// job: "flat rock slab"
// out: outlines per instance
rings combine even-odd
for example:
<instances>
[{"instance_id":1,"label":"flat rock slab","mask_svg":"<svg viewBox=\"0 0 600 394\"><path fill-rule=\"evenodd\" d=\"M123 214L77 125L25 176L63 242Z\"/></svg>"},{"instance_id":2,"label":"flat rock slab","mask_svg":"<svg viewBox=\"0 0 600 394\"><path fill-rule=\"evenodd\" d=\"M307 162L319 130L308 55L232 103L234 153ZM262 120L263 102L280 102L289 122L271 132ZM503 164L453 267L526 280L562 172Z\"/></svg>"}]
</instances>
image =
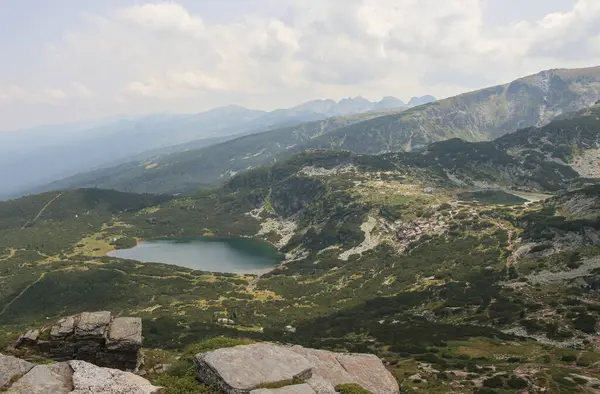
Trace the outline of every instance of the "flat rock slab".
<instances>
[{"instance_id":1,"label":"flat rock slab","mask_svg":"<svg viewBox=\"0 0 600 394\"><path fill-rule=\"evenodd\" d=\"M80 360L41 365L35 365L11 356L0 355L0 377L4 383L0 387L0 391L9 394L159 394L163 391L161 387L153 386L149 381L135 374L115 369L103 368Z\"/></svg>"},{"instance_id":2,"label":"flat rock slab","mask_svg":"<svg viewBox=\"0 0 600 394\"><path fill-rule=\"evenodd\" d=\"M299 346L290 346L290 350L303 356L310 362L313 367L312 372L313 377L319 376L324 380L330 382L334 387L340 384L357 382L355 380L343 367L338 360L338 357L342 354L338 353L316 349L306 348Z\"/></svg>"},{"instance_id":3,"label":"flat rock slab","mask_svg":"<svg viewBox=\"0 0 600 394\"><path fill-rule=\"evenodd\" d=\"M330 394L336 391L331 389L339 384L350 383L356 383L374 394L390 394L399 393L399 387L396 380L377 356L369 354L349 354L332 352L323 350L306 348L299 346L291 346L291 350L307 358L313 366L312 377L308 382L318 394Z\"/></svg>"},{"instance_id":4,"label":"flat rock slab","mask_svg":"<svg viewBox=\"0 0 600 394\"><path fill-rule=\"evenodd\" d=\"M196 370L197 376L201 381L211 385L215 385L228 394L246 394L256 387L265 384L269 384L299 378L304 380L310 378L312 366L306 358L290 350L290 348L269 343L258 343L221 349L196 355Z\"/></svg>"},{"instance_id":5,"label":"flat rock slab","mask_svg":"<svg viewBox=\"0 0 600 394\"><path fill-rule=\"evenodd\" d=\"M73 334L75 330L75 326L77 321L75 316L70 316L59 320L51 329L51 334L50 332L51 337L55 338L59 338L66 337Z\"/></svg>"},{"instance_id":6,"label":"flat rock slab","mask_svg":"<svg viewBox=\"0 0 600 394\"><path fill-rule=\"evenodd\" d=\"M145 379L135 374L119 370L99 367L83 361L68 361L69 364L73 371L73 390L69 394L157 394L162 392L162 388L153 385Z\"/></svg>"},{"instance_id":7,"label":"flat rock slab","mask_svg":"<svg viewBox=\"0 0 600 394\"><path fill-rule=\"evenodd\" d=\"M7 390L7 394L69 394L73 389L72 379L73 371L67 363L57 363L53 364L36 366L16 382Z\"/></svg>"},{"instance_id":8,"label":"flat rock slab","mask_svg":"<svg viewBox=\"0 0 600 394\"><path fill-rule=\"evenodd\" d=\"M83 312L80 316L78 321L75 327L75 336L103 336L105 332L107 327L111 321L111 313L108 311L101 311L99 312Z\"/></svg>"},{"instance_id":9,"label":"flat rock slab","mask_svg":"<svg viewBox=\"0 0 600 394\"><path fill-rule=\"evenodd\" d=\"M0 352L0 389L7 388L15 381L20 378L32 369L35 365L15 357L2 355Z\"/></svg>"},{"instance_id":10,"label":"flat rock slab","mask_svg":"<svg viewBox=\"0 0 600 394\"><path fill-rule=\"evenodd\" d=\"M306 384L300 384L298 385L294 385L276 389L260 389L252 390L249 394L316 394L314 390L312 389L310 385Z\"/></svg>"},{"instance_id":11,"label":"flat rock slab","mask_svg":"<svg viewBox=\"0 0 600 394\"><path fill-rule=\"evenodd\" d=\"M368 354L346 354L306 348L299 346L287 346L270 343L261 343L216 350L196 355L196 371L198 379L210 385L215 385L228 394L255 394L280 393L276 391L258 391L254 388L264 384L288 381L290 385L283 388L292 390L292 379L301 378L311 390L307 393L326 394L335 394L335 386L346 383L356 383L374 394L396 394L400 392L398 383L377 356Z\"/></svg>"},{"instance_id":12,"label":"flat rock slab","mask_svg":"<svg viewBox=\"0 0 600 394\"><path fill-rule=\"evenodd\" d=\"M142 343L142 322L141 318L135 317L118 317L113 320L110 326L107 341L107 347L111 349L116 347L120 348L125 346L130 347L141 347Z\"/></svg>"},{"instance_id":13,"label":"flat rock slab","mask_svg":"<svg viewBox=\"0 0 600 394\"><path fill-rule=\"evenodd\" d=\"M356 383L374 394L392 394L400 392L398 384L396 380L393 376L385 367L382 362L377 356L368 354L342 354L337 356L338 361L353 379L352 383Z\"/></svg>"}]
</instances>

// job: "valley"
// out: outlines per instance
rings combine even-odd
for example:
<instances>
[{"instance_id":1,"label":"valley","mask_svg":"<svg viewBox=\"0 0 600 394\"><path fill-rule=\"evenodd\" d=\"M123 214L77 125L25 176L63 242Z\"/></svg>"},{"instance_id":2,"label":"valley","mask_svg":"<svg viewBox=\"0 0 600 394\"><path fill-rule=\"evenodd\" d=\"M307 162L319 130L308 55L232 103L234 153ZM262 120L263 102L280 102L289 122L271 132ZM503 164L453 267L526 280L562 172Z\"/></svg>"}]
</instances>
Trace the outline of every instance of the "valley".
<instances>
[{"instance_id":1,"label":"valley","mask_svg":"<svg viewBox=\"0 0 600 394\"><path fill-rule=\"evenodd\" d=\"M385 361L405 392L433 392L513 392L518 387L529 387L540 392L592 392L600 378L597 327L600 305L597 298L600 245L600 190L592 179L580 176L574 163L600 145L598 105L540 128L525 128L490 142L466 142L456 139L433 143L420 151L366 156L345 151L309 150L277 163L235 175L217 189L202 189L186 196L137 194L95 189L50 192L0 203L0 238L5 249L0 251L0 342L8 346L21 331L82 310L105 310L142 318L149 365L171 363L203 339L217 336L286 342L339 351L375 353ZM262 275L214 272L105 256L112 249L127 249L144 239L197 237L203 235L256 238L270 243L286 256L282 264ZM175 393L190 376L173 370L149 376Z\"/></svg>"}]
</instances>

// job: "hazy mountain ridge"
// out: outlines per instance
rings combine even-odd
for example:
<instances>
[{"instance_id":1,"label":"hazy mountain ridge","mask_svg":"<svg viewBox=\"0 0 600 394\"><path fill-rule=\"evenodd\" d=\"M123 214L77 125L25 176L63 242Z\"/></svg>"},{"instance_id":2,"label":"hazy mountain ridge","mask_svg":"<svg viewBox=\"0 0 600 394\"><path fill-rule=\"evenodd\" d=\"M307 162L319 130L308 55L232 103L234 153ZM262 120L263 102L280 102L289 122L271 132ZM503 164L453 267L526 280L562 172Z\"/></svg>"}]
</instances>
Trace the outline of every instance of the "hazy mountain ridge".
<instances>
[{"instance_id":1,"label":"hazy mountain ridge","mask_svg":"<svg viewBox=\"0 0 600 394\"><path fill-rule=\"evenodd\" d=\"M344 125L324 126L319 122L300 125L296 127L270 131L234 140L204 149L162 157L152 161L152 167L145 170L139 164L130 163L128 168L136 167L134 171L126 171L122 168L104 171L100 174L83 174L65 181L55 183L48 188L91 187L112 188L125 191L178 193L193 191L197 186L215 184L240 171L282 159L307 149L330 149L372 154L420 149L432 142L455 138L471 141L489 140L524 127L544 125L554 118L583 109L600 99L600 66L583 69L546 71L505 84L426 104L402 111L392 110L384 115L371 113L364 119L353 118ZM329 120L322 124L332 124Z\"/></svg>"},{"instance_id":2,"label":"hazy mountain ridge","mask_svg":"<svg viewBox=\"0 0 600 394\"><path fill-rule=\"evenodd\" d=\"M380 153L405 150L409 151L423 146L427 143L452 138L460 138L470 141L489 140L524 127L545 125L555 117L563 114L581 110L593 104L600 99L600 66L591 68L567 70L550 70L516 80L507 84L488 88L438 101L411 109L404 112L353 125L312 141L306 148L326 148L345 149L362 153Z\"/></svg>"},{"instance_id":3,"label":"hazy mountain ridge","mask_svg":"<svg viewBox=\"0 0 600 394\"><path fill-rule=\"evenodd\" d=\"M0 173L1 190L0 196L19 195L20 191L33 189L37 186L79 173L156 156L205 147L244 135L276 128L280 128L339 115L377 110L381 104L361 98L339 100L322 100L325 106L312 101L290 109L281 109L269 112L253 110L234 105L217 108L196 114L170 115L166 114L99 122L90 122L72 125L39 127L28 130L0 133L0 168L10 168L11 172ZM396 106L403 108L408 107L399 100L395 101L387 99L380 109Z\"/></svg>"},{"instance_id":4,"label":"hazy mountain ridge","mask_svg":"<svg viewBox=\"0 0 600 394\"><path fill-rule=\"evenodd\" d=\"M276 160L280 154L287 154L297 146L301 146L313 138L341 127L380 115L377 111L361 114L351 115L304 123L294 126L245 136L203 149L172 154L124 164L88 173L83 173L30 191L34 193L50 190L84 187L94 187L129 191L150 190L154 193L182 193L195 191L199 186L209 186L226 179L238 172ZM237 156L243 151L244 156Z\"/></svg>"}]
</instances>

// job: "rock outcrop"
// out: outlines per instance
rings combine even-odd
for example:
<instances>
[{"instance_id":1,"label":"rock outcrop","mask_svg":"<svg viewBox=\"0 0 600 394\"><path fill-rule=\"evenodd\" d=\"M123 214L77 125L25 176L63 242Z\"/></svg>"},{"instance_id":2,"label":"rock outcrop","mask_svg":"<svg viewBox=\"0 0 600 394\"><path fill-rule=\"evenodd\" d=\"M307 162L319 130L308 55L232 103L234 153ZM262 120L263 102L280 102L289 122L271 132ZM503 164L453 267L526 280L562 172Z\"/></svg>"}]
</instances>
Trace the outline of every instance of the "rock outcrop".
<instances>
[{"instance_id":1,"label":"rock outcrop","mask_svg":"<svg viewBox=\"0 0 600 394\"><path fill-rule=\"evenodd\" d=\"M199 380L207 384L219 387L224 393L231 394L305 394L335 394L334 386L346 383L356 383L375 394L392 394L399 393L399 385L377 356L366 354L346 354L306 348L299 346L287 346L270 343L259 343L228 348L202 353L196 355L196 374ZM284 387L277 389L261 389L260 387L281 383Z\"/></svg>"},{"instance_id":2,"label":"rock outcrop","mask_svg":"<svg viewBox=\"0 0 600 394\"><path fill-rule=\"evenodd\" d=\"M162 392L162 388L154 386L145 379L132 373L110 368L104 368L79 360L70 361L41 365L35 365L17 358L0 354L0 391L4 390L8 394L142 394L158 394Z\"/></svg>"},{"instance_id":3,"label":"rock outcrop","mask_svg":"<svg viewBox=\"0 0 600 394\"><path fill-rule=\"evenodd\" d=\"M315 392L310 385L306 384L299 384L297 385L292 385L280 388L274 389L260 389L252 390L249 394L315 394Z\"/></svg>"},{"instance_id":4,"label":"rock outcrop","mask_svg":"<svg viewBox=\"0 0 600 394\"><path fill-rule=\"evenodd\" d=\"M15 381L20 378L32 369L34 365L30 363L15 357L7 356L0 354L0 390L4 389L8 387Z\"/></svg>"},{"instance_id":5,"label":"rock outcrop","mask_svg":"<svg viewBox=\"0 0 600 394\"><path fill-rule=\"evenodd\" d=\"M112 317L110 312L106 311L98 312L84 312L80 314L63 318L53 325L30 331L20 337L15 347L33 350L43 356L57 361L76 360L83 360L99 366L134 371L138 368L140 361L140 350L142 346L142 323L140 318L130 317Z\"/></svg>"}]
</instances>

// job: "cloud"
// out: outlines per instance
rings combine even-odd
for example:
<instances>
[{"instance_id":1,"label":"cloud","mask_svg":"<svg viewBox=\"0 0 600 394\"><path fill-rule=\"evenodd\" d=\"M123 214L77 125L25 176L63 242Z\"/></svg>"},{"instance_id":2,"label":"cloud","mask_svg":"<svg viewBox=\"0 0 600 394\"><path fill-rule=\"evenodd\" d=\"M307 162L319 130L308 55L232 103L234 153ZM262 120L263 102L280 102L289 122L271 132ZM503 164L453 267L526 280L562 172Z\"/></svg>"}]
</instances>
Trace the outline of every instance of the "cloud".
<instances>
[{"instance_id":1,"label":"cloud","mask_svg":"<svg viewBox=\"0 0 600 394\"><path fill-rule=\"evenodd\" d=\"M506 25L494 25L484 18L486 2L502 0L342 0L315 1L289 0L285 12L271 13L262 11L218 23L173 1L146 3L114 10L103 15L88 15L83 26L65 31L61 38L48 46L46 67L59 82L47 81L53 88L42 87L26 89L13 86L0 88L0 100L35 101L70 106L77 97L108 106L118 102L118 110L133 113L155 110L193 111L234 102L252 107L269 108L291 105L303 100L322 97L338 98L360 94L373 98L390 95L402 98L426 94L448 96L486 84L500 83L547 68L584 66L600 64L600 2L596 0L577 0L570 11L548 14L537 20L526 20ZM269 4L268 0L253 0L262 3ZM107 106L102 113L112 111Z\"/></svg>"},{"instance_id":2,"label":"cloud","mask_svg":"<svg viewBox=\"0 0 600 394\"><path fill-rule=\"evenodd\" d=\"M52 87L48 87L37 89L30 89L16 85L9 85L4 87L0 86L0 100L30 104L45 104L56 105L61 103L70 98L89 98L94 96L84 84L73 84L73 86L68 90Z\"/></svg>"},{"instance_id":3,"label":"cloud","mask_svg":"<svg viewBox=\"0 0 600 394\"><path fill-rule=\"evenodd\" d=\"M193 16L182 6L176 3L168 2L162 3L149 3L123 9L117 13L117 17L125 21L136 24L143 28L161 31L178 31L195 34L201 34L204 30L204 24L201 17L197 15Z\"/></svg>"}]
</instances>

